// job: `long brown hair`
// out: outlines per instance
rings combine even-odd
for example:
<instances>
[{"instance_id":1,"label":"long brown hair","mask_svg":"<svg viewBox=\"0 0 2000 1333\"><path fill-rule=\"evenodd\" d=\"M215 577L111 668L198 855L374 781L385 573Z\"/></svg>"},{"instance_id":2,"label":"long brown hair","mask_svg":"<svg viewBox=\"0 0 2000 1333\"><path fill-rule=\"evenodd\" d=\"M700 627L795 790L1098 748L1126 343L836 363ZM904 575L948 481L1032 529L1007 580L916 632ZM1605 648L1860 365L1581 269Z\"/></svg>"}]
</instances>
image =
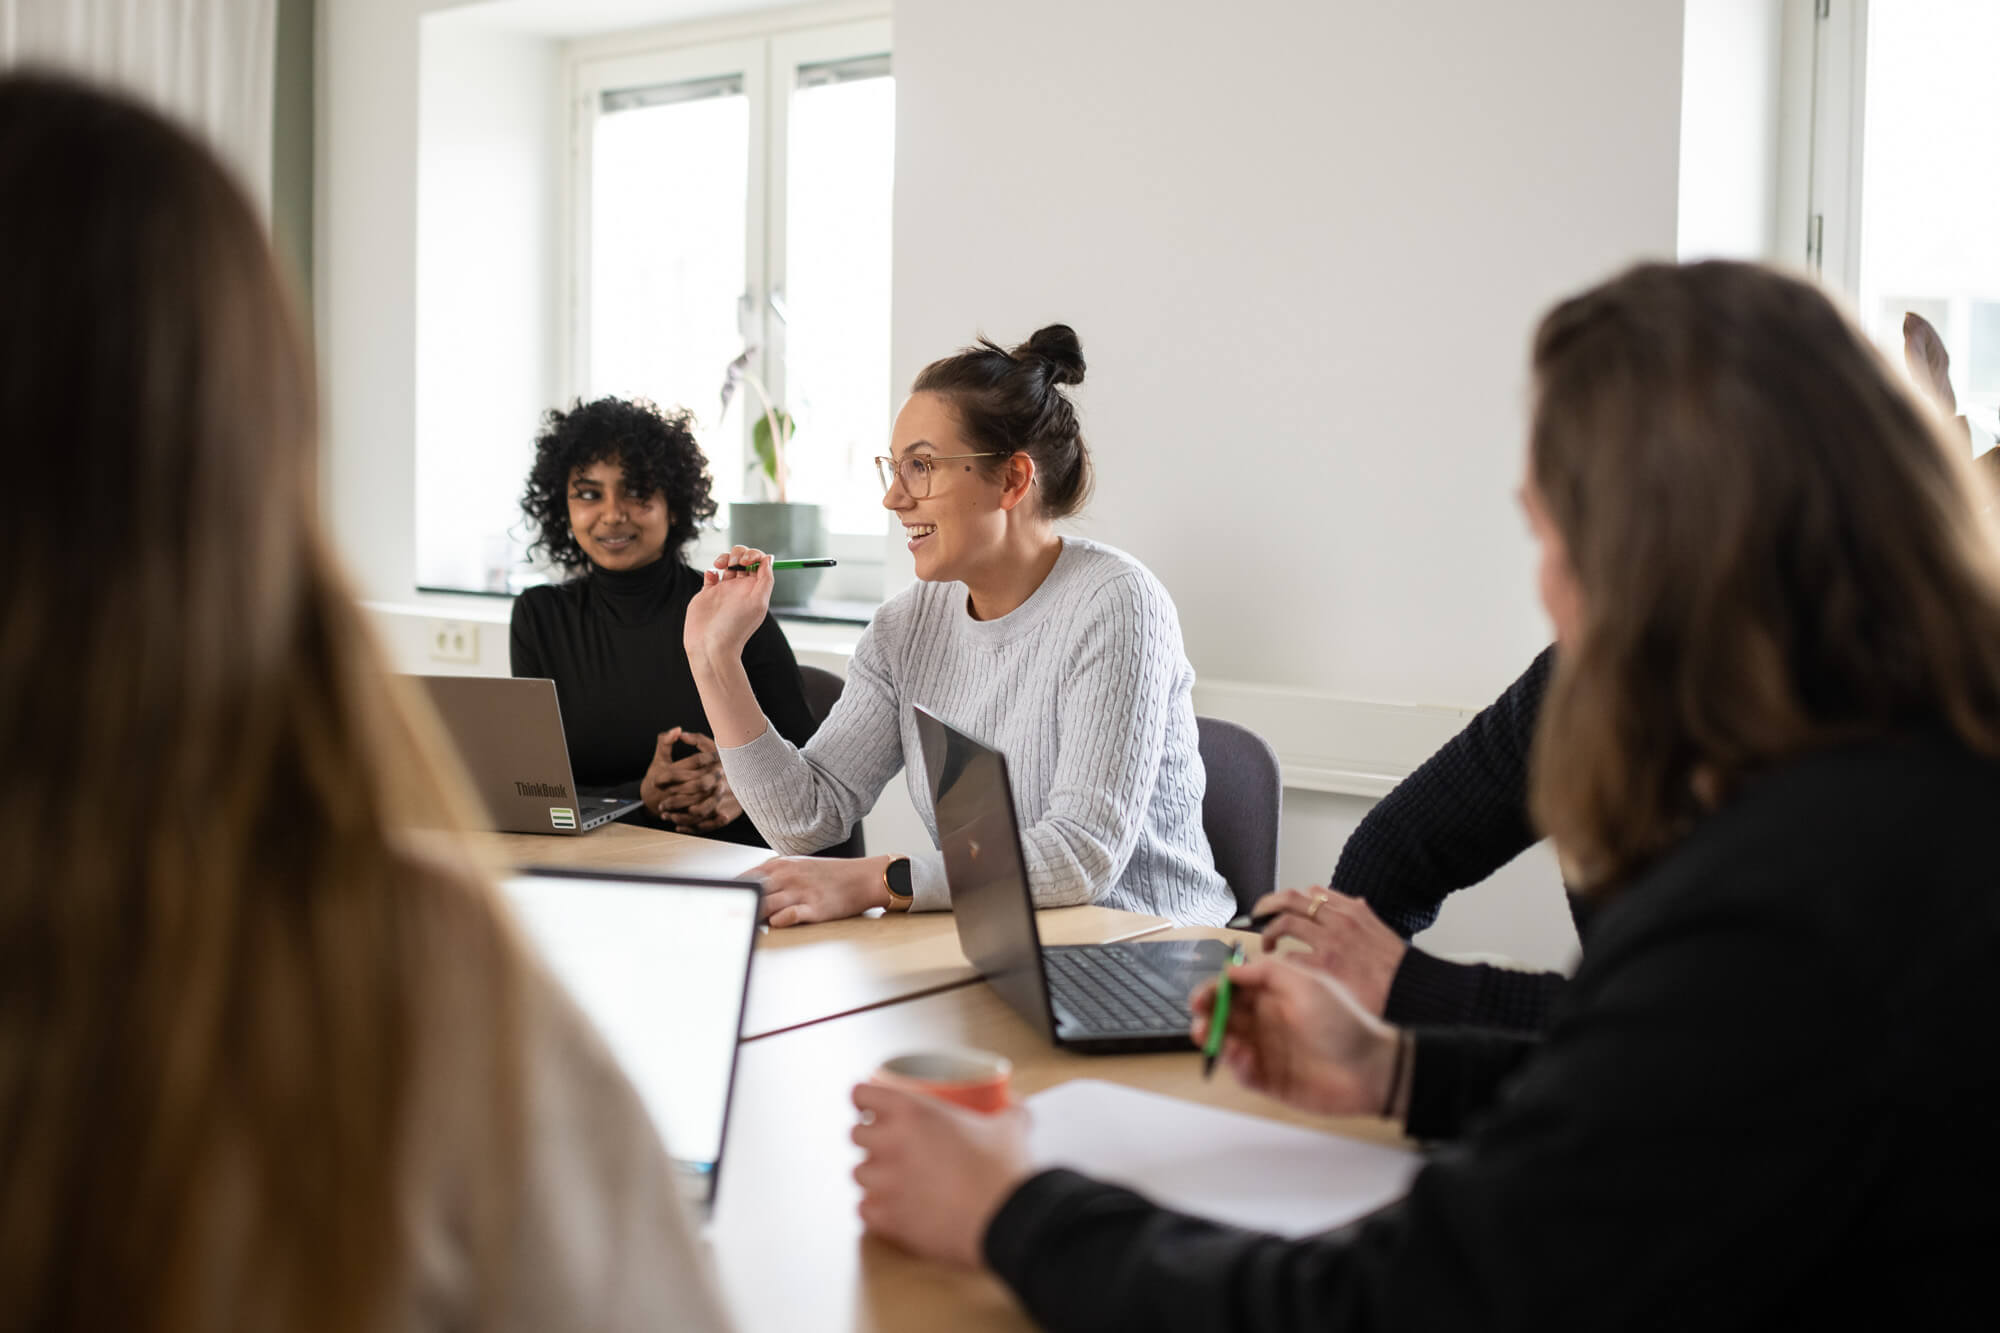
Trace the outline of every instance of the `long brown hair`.
<instances>
[{"instance_id":1,"label":"long brown hair","mask_svg":"<svg viewBox=\"0 0 2000 1333\"><path fill-rule=\"evenodd\" d=\"M1689 266L1643 265L1558 306L1543 320L1532 349L1536 395L1530 477L1565 544L1582 596L1581 626L1562 643L1535 747L1532 807L1581 887L1616 884L1658 854L1752 773L1839 738L1942 725L1982 752L2000 753L2000 564L1967 460L1848 319L1813 285L1751 265L1717 262Z\"/></svg>"},{"instance_id":2,"label":"long brown hair","mask_svg":"<svg viewBox=\"0 0 2000 1333\"><path fill-rule=\"evenodd\" d=\"M266 240L245 198L207 151L147 111L51 76L0 77L0 425L8 444L0 517L0 1269L9 1321L40 1329L355 1328L383 1315L404 1262L396 1191L423 998L440 962L420 946L441 919L475 923L465 963L511 977L515 947L470 865L448 839L419 856L397 834L410 825L462 826L464 807L451 763L437 760L428 720L399 696L331 558L316 511L314 377Z\"/></svg>"}]
</instances>

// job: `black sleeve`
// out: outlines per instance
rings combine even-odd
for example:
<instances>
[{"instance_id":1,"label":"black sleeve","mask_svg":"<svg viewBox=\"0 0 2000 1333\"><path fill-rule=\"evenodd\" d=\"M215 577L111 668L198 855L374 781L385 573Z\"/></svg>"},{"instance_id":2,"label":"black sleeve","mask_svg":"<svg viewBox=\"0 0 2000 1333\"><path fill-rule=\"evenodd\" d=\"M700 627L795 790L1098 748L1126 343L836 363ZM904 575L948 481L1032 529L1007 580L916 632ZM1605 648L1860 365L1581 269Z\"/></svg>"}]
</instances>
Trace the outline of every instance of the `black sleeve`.
<instances>
[{"instance_id":1,"label":"black sleeve","mask_svg":"<svg viewBox=\"0 0 2000 1333\"><path fill-rule=\"evenodd\" d=\"M1395 974L1386 1000L1384 1018L1397 1025L1416 1027L1472 1026L1519 1034L1538 1034L1546 1029L1554 1005L1568 980L1562 973L1506 969L1485 964L1449 962L1411 946Z\"/></svg>"},{"instance_id":2,"label":"black sleeve","mask_svg":"<svg viewBox=\"0 0 2000 1333\"><path fill-rule=\"evenodd\" d=\"M1458 1138L1473 1118L1495 1106L1501 1085L1540 1048L1537 1039L1479 1031L1459 1030L1417 1033L1414 1038L1410 1097L1405 1119L1405 1132L1411 1137L1425 1142Z\"/></svg>"},{"instance_id":3,"label":"black sleeve","mask_svg":"<svg viewBox=\"0 0 2000 1333\"><path fill-rule=\"evenodd\" d=\"M1543 650L1518 680L1436 753L1401 782L1366 815L1344 845L1331 881L1333 887L1364 900L1386 924L1407 938L1433 923L1444 898L1453 891L1480 882L1538 840L1526 812L1529 751L1552 663L1552 648Z\"/></svg>"},{"instance_id":4,"label":"black sleeve","mask_svg":"<svg viewBox=\"0 0 2000 1333\"><path fill-rule=\"evenodd\" d=\"M510 618L510 675L516 678L547 678L550 674L537 634L535 619L529 600L530 594L525 592L513 601Z\"/></svg>"},{"instance_id":5,"label":"black sleeve","mask_svg":"<svg viewBox=\"0 0 2000 1333\"><path fill-rule=\"evenodd\" d=\"M1514 1070L1505 1095L1461 1143L1438 1151L1403 1200L1335 1233L1293 1241L1212 1224L1165 1210L1128 1191L1062 1172L1043 1173L1020 1187L988 1225L983 1253L1041 1326L1051 1329L1268 1330L1691 1328L1741 1322L1746 1311L1773 1311L1875 1201L1864 1164L1885 1135L1908 1135L1909 1123L1884 1123L1878 1106L1856 1094L1854 1051L1888 1039L1869 1015L1871 998L1835 975L1818 940L1782 919L1728 919L1729 904L1610 958L1594 947L1572 988L1588 1005L1565 1008L1544 1047Z\"/></svg>"},{"instance_id":6,"label":"black sleeve","mask_svg":"<svg viewBox=\"0 0 2000 1333\"><path fill-rule=\"evenodd\" d=\"M768 614L744 647L742 661L754 694L764 715L776 731L795 746L803 746L818 726L807 705L799 670L794 654L776 618Z\"/></svg>"}]
</instances>

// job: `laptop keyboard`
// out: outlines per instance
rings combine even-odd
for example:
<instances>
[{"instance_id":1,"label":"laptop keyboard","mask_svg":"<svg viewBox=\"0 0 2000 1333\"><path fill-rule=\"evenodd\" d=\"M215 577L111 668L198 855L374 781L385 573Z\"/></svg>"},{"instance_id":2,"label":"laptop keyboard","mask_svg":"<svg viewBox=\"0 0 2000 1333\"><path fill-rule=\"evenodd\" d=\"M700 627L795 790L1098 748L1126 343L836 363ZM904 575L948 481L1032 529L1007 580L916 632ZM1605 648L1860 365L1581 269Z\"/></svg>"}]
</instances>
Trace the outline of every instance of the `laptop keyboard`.
<instances>
[{"instance_id":1,"label":"laptop keyboard","mask_svg":"<svg viewBox=\"0 0 2000 1333\"><path fill-rule=\"evenodd\" d=\"M1110 948L1043 950L1043 957L1054 1002L1088 1031L1110 1033L1144 1033L1185 1030L1192 1020L1185 997L1168 998L1166 981Z\"/></svg>"}]
</instances>

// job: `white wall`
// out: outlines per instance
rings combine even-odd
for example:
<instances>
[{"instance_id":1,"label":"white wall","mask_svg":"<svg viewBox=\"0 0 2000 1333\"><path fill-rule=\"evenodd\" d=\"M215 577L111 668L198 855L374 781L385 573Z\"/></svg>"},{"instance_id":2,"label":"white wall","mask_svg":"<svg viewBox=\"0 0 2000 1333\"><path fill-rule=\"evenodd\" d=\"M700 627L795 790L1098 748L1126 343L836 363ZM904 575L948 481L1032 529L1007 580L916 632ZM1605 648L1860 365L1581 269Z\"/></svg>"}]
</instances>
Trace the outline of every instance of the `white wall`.
<instances>
[{"instance_id":1,"label":"white wall","mask_svg":"<svg viewBox=\"0 0 2000 1333\"><path fill-rule=\"evenodd\" d=\"M454 0L342 0L321 6L315 268L315 308L325 416L324 498L336 542L365 598L408 599L415 569L416 276L419 17L454 6Z\"/></svg>"},{"instance_id":2,"label":"white wall","mask_svg":"<svg viewBox=\"0 0 2000 1333\"><path fill-rule=\"evenodd\" d=\"M978 330L1011 340L1054 318L1076 325L1091 369L1081 396L1101 473L1098 498L1081 529L1140 555L1176 595L1194 664L1204 676L1311 687L1342 696L1449 704L1482 703L1517 673L1545 639L1531 593L1527 539L1510 494L1519 476L1526 339L1550 301L1638 257L1674 254L1682 11L1679 0L1351 3L1017 0L1003 9L938 0L900 0L895 11L898 114L894 361L898 383Z\"/></svg>"},{"instance_id":3,"label":"white wall","mask_svg":"<svg viewBox=\"0 0 2000 1333\"><path fill-rule=\"evenodd\" d=\"M1678 254L1682 259L1725 258L1766 259L1776 255L1780 137L1783 0L1686 0L1683 53L1684 83L1681 118Z\"/></svg>"},{"instance_id":4,"label":"white wall","mask_svg":"<svg viewBox=\"0 0 2000 1333\"><path fill-rule=\"evenodd\" d=\"M562 262L560 214L567 144L559 42L492 27L476 8L431 16L421 23L418 141L416 357L416 465L419 577L436 586L503 589L518 552L482 542L490 514L512 510L528 468L537 421L557 400L560 333L558 294Z\"/></svg>"}]
</instances>

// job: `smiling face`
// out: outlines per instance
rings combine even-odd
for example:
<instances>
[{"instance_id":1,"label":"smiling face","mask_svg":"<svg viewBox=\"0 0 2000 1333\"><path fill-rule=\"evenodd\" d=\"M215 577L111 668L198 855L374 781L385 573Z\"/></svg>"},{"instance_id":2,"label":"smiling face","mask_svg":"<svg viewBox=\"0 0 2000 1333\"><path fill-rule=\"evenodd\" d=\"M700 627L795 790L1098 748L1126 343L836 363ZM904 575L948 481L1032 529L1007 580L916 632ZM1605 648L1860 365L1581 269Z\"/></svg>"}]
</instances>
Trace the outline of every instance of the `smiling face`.
<instances>
[{"instance_id":1,"label":"smiling face","mask_svg":"<svg viewBox=\"0 0 2000 1333\"><path fill-rule=\"evenodd\" d=\"M930 495L922 498L912 497L899 477L882 502L902 523L919 578L928 581L971 581L982 564L1000 551L1007 529L1007 509L1002 503L1003 487L980 466L990 460L949 456L975 454L981 450L963 436L949 402L939 394L920 392L912 395L896 418L890 453L900 463L910 456L948 458L932 467Z\"/></svg>"},{"instance_id":2,"label":"smiling face","mask_svg":"<svg viewBox=\"0 0 2000 1333\"><path fill-rule=\"evenodd\" d=\"M594 565L609 570L630 570L653 564L664 555L672 518L661 496L656 493L639 500L626 491L624 469L617 460L601 460L581 465L571 471L567 496L570 527L579 547Z\"/></svg>"}]
</instances>

